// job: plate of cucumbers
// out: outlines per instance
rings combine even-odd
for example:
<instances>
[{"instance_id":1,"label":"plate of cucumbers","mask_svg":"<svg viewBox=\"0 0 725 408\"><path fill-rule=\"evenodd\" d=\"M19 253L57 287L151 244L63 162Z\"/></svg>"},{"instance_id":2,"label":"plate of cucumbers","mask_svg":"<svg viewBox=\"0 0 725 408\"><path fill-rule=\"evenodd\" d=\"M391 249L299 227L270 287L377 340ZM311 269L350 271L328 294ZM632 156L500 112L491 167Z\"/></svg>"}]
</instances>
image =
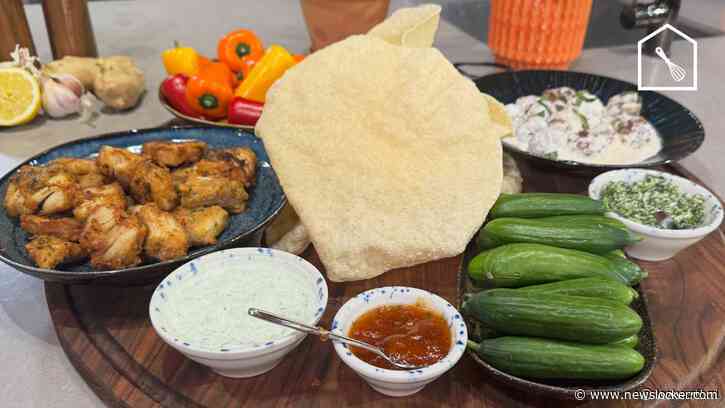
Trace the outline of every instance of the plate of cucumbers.
<instances>
[{"instance_id":1,"label":"plate of cucumbers","mask_svg":"<svg viewBox=\"0 0 725 408\"><path fill-rule=\"evenodd\" d=\"M606 217L603 203L582 195L541 193L502 194L490 212L488 221L467 247L459 277L459 304L469 329L468 353L493 378L518 389L572 400L590 391L626 391L641 385L650 375L655 364L657 353L645 296L638 284L648 273L626 257L622 248L641 239L617 220Z\"/></svg>"}]
</instances>

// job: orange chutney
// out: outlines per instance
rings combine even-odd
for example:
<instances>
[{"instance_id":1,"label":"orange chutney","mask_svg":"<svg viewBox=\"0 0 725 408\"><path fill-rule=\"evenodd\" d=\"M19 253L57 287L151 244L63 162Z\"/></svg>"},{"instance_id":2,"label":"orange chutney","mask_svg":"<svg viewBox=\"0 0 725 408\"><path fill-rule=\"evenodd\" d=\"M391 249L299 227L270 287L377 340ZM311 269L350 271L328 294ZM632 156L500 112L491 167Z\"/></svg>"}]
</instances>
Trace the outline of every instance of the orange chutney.
<instances>
[{"instance_id":1,"label":"orange chutney","mask_svg":"<svg viewBox=\"0 0 725 408\"><path fill-rule=\"evenodd\" d=\"M348 333L349 337L377 346L396 361L419 366L428 366L440 360L447 355L451 347L451 339L450 330L446 321L442 315L420 304L406 304L404 305L387 305L378 307L364 313L354 321ZM351 347L351 351L360 359L372 365L387 369L397 369L381 357L369 351L355 347Z\"/></svg>"}]
</instances>

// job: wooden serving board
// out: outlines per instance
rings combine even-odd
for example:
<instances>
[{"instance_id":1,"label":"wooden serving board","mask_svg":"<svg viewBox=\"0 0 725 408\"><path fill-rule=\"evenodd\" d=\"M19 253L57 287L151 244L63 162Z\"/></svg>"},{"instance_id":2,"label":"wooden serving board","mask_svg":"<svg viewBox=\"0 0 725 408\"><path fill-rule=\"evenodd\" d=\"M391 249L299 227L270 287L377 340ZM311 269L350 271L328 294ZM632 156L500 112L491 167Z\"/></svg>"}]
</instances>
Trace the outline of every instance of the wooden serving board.
<instances>
[{"instance_id":1,"label":"wooden serving board","mask_svg":"<svg viewBox=\"0 0 725 408\"><path fill-rule=\"evenodd\" d=\"M665 401L591 402L559 401L522 393L492 380L467 355L449 372L413 396L402 398L387 397L374 391L338 358L331 345L309 336L270 373L249 379L232 379L219 376L207 368L189 360L163 342L155 333L148 318L148 303L155 286L133 287L71 286L46 282L46 295L52 319L61 344L71 362L103 401L113 407L265 407L290 406L294 407L385 406L541 407L592 406L676 406L721 407L725 401L669 402ZM671 260L657 263L641 262L650 275L641 285L647 296L659 354L656 367L644 388L663 390L725 390L725 355L722 351L725 340L725 240L721 228ZM321 323L329 327L333 315L346 300L364 290L385 285L409 285L432 291L454 302L456 298L458 269L461 265L461 256L389 272L373 280L342 284L329 282L329 304ZM525 181L525 191L585 192L591 176L536 169L519 162ZM665 170L699 181L679 166L667 166ZM303 255L319 268L323 267L311 248Z\"/></svg>"}]
</instances>

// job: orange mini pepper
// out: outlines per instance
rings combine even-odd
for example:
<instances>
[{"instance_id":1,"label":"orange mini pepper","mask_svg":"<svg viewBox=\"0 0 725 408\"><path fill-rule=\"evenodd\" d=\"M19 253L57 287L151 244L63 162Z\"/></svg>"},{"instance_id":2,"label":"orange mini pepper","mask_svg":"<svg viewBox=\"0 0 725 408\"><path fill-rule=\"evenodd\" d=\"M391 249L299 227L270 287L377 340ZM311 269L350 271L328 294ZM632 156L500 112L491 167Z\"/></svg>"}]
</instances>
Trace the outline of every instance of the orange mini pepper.
<instances>
[{"instance_id":1,"label":"orange mini pepper","mask_svg":"<svg viewBox=\"0 0 725 408\"><path fill-rule=\"evenodd\" d=\"M212 63L212 60L211 60L207 57L199 54L198 57L198 64L200 69L205 67Z\"/></svg>"},{"instance_id":2,"label":"orange mini pepper","mask_svg":"<svg viewBox=\"0 0 725 408\"><path fill-rule=\"evenodd\" d=\"M275 81L281 77L287 70L296 64L295 60L286 49L278 45L272 45L267 50L264 55L254 66L249 73L248 77L237 87L234 93L235 95L246 99L264 103L266 98L267 91Z\"/></svg>"},{"instance_id":3,"label":"orange mini pepper","mask_svg":"<svg viewBox=\"0 0 725 408\"><path fill-rule=\"evenodd\" d=\"M242 82L242 81L248 77L250 71L257 61L247 60L249 61L245 61L241 66L241 69L235 72L236 85L235 86Z\"/></svg>"},{"instance_id":4,"label":"orange mini pepper","mask_svg":"<svg viewBox=\"0 0 725 408\"><path fill-rule=\"evenodd\" d=\"M232 70L237 73L241 72L244 73L249 66L249 62L257 61L262 57L264 50L261 40L250 30L240 29L227 34L219 41L217 50L219 61L227 65Z\"/></svg>"},{"instance_id":5,"label":"orange mini pepper","mask_svg":"<svg viewBox=\"0 0 725 408\"><path fill-rule=\"evenodd\" d=\"M187 101L194 110L207 117L214 119L220 119L227 115L227 107L233 96L234 75L228 67L221 63L210 63L200 70L199 74L191 77L187 83L186 96Z\"/></svg>"},{"instance_id":6,"label":"orange mini pepper","mask_svg":"<svg viewBox=\"0 0 725 408\"><path fill-rule=\"evenodd\" d=\"M305 57L305 55L303 54L294 54L293 57L294 58L296 62L301 62Z\"/></svg>"}]
</instances>

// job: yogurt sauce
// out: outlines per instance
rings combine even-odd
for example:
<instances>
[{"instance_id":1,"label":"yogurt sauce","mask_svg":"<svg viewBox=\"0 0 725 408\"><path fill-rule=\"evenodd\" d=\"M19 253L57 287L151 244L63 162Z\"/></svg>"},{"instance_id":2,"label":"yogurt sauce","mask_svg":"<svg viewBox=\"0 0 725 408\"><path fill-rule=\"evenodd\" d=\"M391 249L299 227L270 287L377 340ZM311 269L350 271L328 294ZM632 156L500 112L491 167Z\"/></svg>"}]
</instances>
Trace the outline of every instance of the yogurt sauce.
<instances>
[{"instance_id":1,"label":"yogurt sauce","mask_svg":"<svg viewBox=\"0 0 725 408\"><path fill-rule=\"evenodd\" d=\"M513 137L503 139L504 143L535 155L556 160L567 160L597 164L636 164L658 153L662 147L661 140L654 127L641 116L641 99L636 92L627 92L612 96L605 106L598 97L584 90L577 91L567 87L546 90L541 96L531 95L518 98L515 103L506 105L506 109L513 121L514 131Z\"/></svg>"},{"instance_id":2,"label":"yogurt sauce","mask_svg":"<svg viewBox=\"0 0 725 408\"><path fill-rule=\"evenodd\" d=\"M201 272L205 277L179 281L173 295L169 297L168 306L164 307L170 331L185 341L199 347L214 350L264 343L268 341L280 339L295 331L250 316L246 313L251 306L302 322L313 323L315 316L315 287L308 277L295 271L280 269L279 264L260 262L242 265L220 262Z\"/></svg>"}]
</instances>

